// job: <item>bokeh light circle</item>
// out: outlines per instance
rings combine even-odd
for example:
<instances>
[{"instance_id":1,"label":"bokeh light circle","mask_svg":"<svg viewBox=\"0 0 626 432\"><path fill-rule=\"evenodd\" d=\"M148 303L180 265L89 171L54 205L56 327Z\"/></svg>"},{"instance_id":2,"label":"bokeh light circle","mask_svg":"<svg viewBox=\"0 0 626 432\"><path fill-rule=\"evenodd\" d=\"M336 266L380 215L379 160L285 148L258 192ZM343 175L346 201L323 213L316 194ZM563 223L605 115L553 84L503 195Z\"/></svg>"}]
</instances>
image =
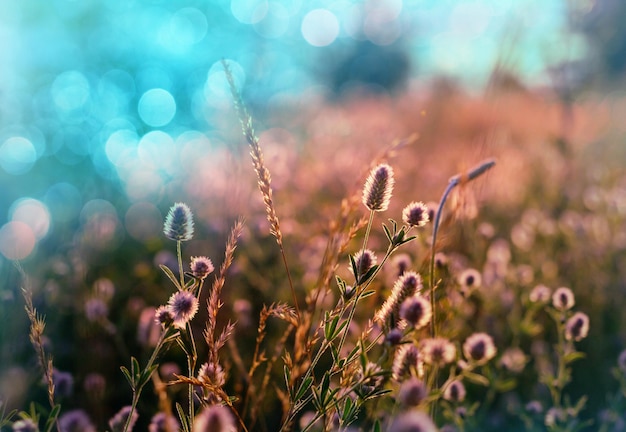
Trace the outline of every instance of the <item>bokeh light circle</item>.
<instances>
[{"instance_id":1,"label":"bokeh light circle","mask_svg":"<svg viewBox=\"0 0 626 432\"><path fill-rule=\"evenodd\" d=\"M268 2L265 0L231 0L231 12L236 19L242 23L247 24L253 24L262 20L266 15L268 8Z\"/></svg>"},{"instance_id":2,"label":"bokeh light circle","mask_svg":"<svg viewBox=\"0 0 626 432\"><path fill-rule=\"evenodd\" d=\"M138 113L141 118L148 126L159 127L167 125L173 119L176 112L176 103L174 98L168 91L161 88L157 88L146 91L141 97L138 103Z\"/></svg>"},{"instance_id":3,"label":"bokeh light circle","mask_svg":"<svg viewBox=\"0 0 626 432\"><path fill-rule=\"evenodd\" d=\"M306 14L302 22L301 31L304 38L309 44L318 47L328 46L333 43L338 36L340 28L338 19L332 12L326 9L315 9Z\"/></svg>"},{"instance_id":4,"label":"bokeh light circle","mask_svg":"<svg viewBox=\"0 0 626 432\"><path fill-rule=\"evenodd\" d=\"M10 220L24 223L30 227L37 240L43 238L49 231L51 221L50 218L50 212L45 204L38 200L30 198L22 198L13 203L9 210Z\"/></svg>"},{"instance_id":5,"label":"bokeh light circle","mask_svg":"<svg viewBox=\"0 0 626 432\"><path fill-rule=\"evenodd\" d=\"M30 226L23 222L17 221L12 221L5 224L0 230L0 253L8 259L11 260L22 260L28 257L34 250L36 242L36 238Z\"/></svg>"},{"instance_id":6,"label":"bokeh light circle","mask_svg":"<svg viewBox=\"0 0 626 432\"><path fill-rule=\"evenodd\" d=\"M77 71L68 71L59 75L54 81L51 87L51 92L53 100L56 106L63 111L72 111L82 108L88 100L90 95L90 86L86 77L81 73Z\"/></svg>"},{"instance_id":7,"label":"bokeh light circle","mask_svg":"<svg viewBox=\"0 0 626 432\"><path fill-rule=\"evenodd\" d=\"M289 16L289 11L281 4L274 2L269 3L267 12L262 20L254 24L254 28L257 33L262 36L270 39L277 38L285 34L288 29L290 17Z\"/></svg>"},{"instance_id":8,"label":"bokeh light circle","mask_svg":"<svg viewBox=\"0 0 626 432\"><path fill-rule=\"evenodd\" d=\"M204 87L204 95L208 104L213 105L218 105L223 102L231 103L231 96L229 84L225 75L223 66L221 61L217 61L210 67ZM232 74L235 85L238 89L244 88L246 77L243 67L237 62L233 60L225 60L229 67Z\"/></svg>"},{"instance_id":9,"label":"bokeh light circle","mask_svg":"<svg viewBox=\"0 0 626 432\"><path fill-rule=\"evenodd\" d=\"M153 204L146 202L137 202L130 207L126 213L125 218L125 227L130 236L140 241L147 241L160 236L162 231L163 220L160 211Z\"/></svg>"},{"instance_id":10,"label":"bokeh light circle","mask_svg":"<svg viewBox=\"0 0 626 432\"><path fill-rule=\"evenodd\" d=\"M30 171L37 159L37 152L33 144L27 139L23 137L18 136L8 138L0 147L0 167L10 174L17 175L24 174Z\"/></svg>"},{"instance_id":11,"label":"bokeh light circle","mask_svg":"<svg viewBox=\"0 0 626 432\"><path fill-rule=\"evenodd\" d=\"M207 18L200 10L191 7L187 7L179 10L173 14L170 20L170 30L172 38L172 42L178 45L188 46L200 42L206 36L208 28Z\"/></svg>"}]
</instances>

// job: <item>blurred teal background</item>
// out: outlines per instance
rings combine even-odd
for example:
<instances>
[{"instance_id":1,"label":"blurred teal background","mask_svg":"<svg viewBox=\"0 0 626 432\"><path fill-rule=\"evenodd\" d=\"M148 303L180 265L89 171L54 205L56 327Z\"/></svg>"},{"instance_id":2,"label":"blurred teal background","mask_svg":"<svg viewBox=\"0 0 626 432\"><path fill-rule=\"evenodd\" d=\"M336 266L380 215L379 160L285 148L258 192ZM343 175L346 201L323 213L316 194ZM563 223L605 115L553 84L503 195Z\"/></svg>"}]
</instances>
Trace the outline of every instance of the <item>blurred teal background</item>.
<instances>
[{"instance_id":1,"label":"blurred teal background","mask_svg":"<svg viewBox=\"0 0 626 432\"><path fill-rule=\"evenodd\" d=\"M317 95L336 98L358 86L377 92L415 91L431 78L445 76L465 85L470 91L482 92L494 70L505 70L533 86L553 85L554 70L571 72L576 85L590 72L588 67L574 68L600 53L594 49L593 24L598 16L615 16L613 9L625 9L614 1L517 0L435 1L430 0L318 1L212 0L144 1L25 0L0 2L0 194L0 254L9 259L31 259L37 252L39 243L68 227L71 232L97 215L110 223L101 240L104 248L115 246L127 233L141 240L146 226L159 226L162 220L164 190L178 184L185 173L185 161L197 154L225 144L216 119L231 103L219 60L227 58L247 101L258 110Z\"/></svg>"}]
</instances>

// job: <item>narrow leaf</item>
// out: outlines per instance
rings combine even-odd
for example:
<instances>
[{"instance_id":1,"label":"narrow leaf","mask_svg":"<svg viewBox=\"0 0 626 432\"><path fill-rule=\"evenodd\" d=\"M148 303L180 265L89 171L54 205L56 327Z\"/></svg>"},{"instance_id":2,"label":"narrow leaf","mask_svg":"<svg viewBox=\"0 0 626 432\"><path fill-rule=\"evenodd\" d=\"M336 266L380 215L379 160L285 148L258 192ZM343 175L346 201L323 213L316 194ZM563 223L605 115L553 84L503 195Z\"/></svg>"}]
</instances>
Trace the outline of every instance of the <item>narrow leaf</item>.
<instances>
[{"instance_id":1,"label":"narrow leaf","mask_svg":"<svg viewBox=\"0 0 626 432\"><path fill-rule=\"evenodd\" d=\"M52 409L46 422L44 431L48 432L52 431L61 410L61 406L60 404L56 404Z\"/></svg>"},{"instance_id":2,"label":"narrow leaf","mask_svg":"<svg viewBox=\"0 0 626 432\"><path fill-rule=\"evenodd\" d=\"M309 377L304 380L300 386L294 400L298 400L302 398L306 392L310 389L313 382L313 378L309 376Z\"/></svg>"},{"instance_id":3,"label":"narrow leaf","mask_svg":"<svg viewBox=\"0 0 626 432\"><path fill-rule=\"evenodd\" d=\"M170 268L162 264L158 265L161 269L172 282L179 290L182 289L179 282Z\"/></svg>"}]
</instances>

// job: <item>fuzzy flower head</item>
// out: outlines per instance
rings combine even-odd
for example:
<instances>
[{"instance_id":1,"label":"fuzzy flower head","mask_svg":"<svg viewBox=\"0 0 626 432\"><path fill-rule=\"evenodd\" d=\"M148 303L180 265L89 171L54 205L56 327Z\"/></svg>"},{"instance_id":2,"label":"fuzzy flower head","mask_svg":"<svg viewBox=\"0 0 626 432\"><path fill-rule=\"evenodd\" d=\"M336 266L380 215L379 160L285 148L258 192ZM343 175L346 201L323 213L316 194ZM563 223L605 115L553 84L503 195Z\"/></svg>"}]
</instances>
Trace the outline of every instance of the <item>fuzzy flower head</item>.
<instances>
[{"instance_id":1,"label":"fuzzy flower head","mask_svg":"<svg viewBox=\"0 0 626 432\"><path fill-rule=\"evenodd\" d=\"M221 405L213 405L206 408L198 415L194 419L192 430L195 432L236 432L237 428L234 418L229 409Z\"/></svg>"},{"instance_id":2,"label":"fuzzy flower head","mask_svg":"<svg viewBox=\"0 0 626 432\"><path fill-rule=\"evenodd\" d=\"M463 351L466 358L469 362L479 365L486 363L494 357L496 353L496 349L492 337L485 333L475 333L466 339L465 343L463 345Z\"/></svg>"},{"instance_id":3,"label":"fuzzy flower head","mask_svg":"<svg viewBox=\"0 0 626 432\"><path fill-rule=\"evenodd\" d=\"M408 298L401 304L400 311L400 317L403 319L416 329L420 329L429 323L431 319L432 313L430 302L424 297L421 295L417 294Z\"/></svg>"},{"instance_id":4,"label":"fuzzy flower head","mask_svg":"<svg viewBox=\"0 0 626 432\"><path fill-rule=\"evenodd\" d=\"M96 432L96 429L85 411L80 409L68 411L58 418L59 432Z\"/></svg>"},{"instance_id":5,"label":"fuzzy flower head","mask_svg":"<svg viewBox=\"0 0 626 432\"><path fill-rule=\"evenodd\" d=\"M391 265L395 272L395 276L398 277L402 276L409 269L411 265L411 259L409 255L405 254L398 254L392 258Z\"/></svg>"},{"instance_id":6,"label":"fuzzy flower head","mask_svg":"<svg viewBox=\"0 0 626 432\"><path fill-rule=\"evenodd\" d=\"M462 291L468 293L472 290L481 286L482 282L482 278L480 272L473 268L469 268L460 273L458 278L458 282L461 287Z\"/></svg>"},{"instance_id":7,"label":"fuzzy flower head","mask_svg":"<svg viewBox=\"0 0 626 432\"><path fill-rule=\"evenodd\" d=\"M130 421L129 426L127 430L132 431L135 424L138 418L138 413L129 406L125 406L108 421L109 425L111 429L111 432L121 432L125 431L125 427L132 410L132 415Z\"/></svg>"},{"instance_id":8,"label":"fuzzy flower head","mask_svg":"<svg viewBox=\"0 0 626 432\"><path fill-rule=\"evenodd\" d=\"M529 295L529 300L534 303L546 303L550 300L551 292L550 288L542 284L538 284L531 291Z\"/></svg>"},{"instance_id":9,"label":"fuzzy flower head","mask_svg":"<svg viewBox=\"0 0 626 432\"><path fill-rule=\"evenodd\" d=\"M168 310L172 316L174 326L179 329L184 329L186 325L195 315L198 309L198 299L190 292L184 290L175 292L170 298L167 305Z\"/></svg>"},{"instance_id":10,"label":"fuzzy flower head","mask_svg":"<svg viewBox=\"0 0 626 432\"><path fill-rule=\"evenodd\" d=\"M153 416L149 425L148 430L150 432L167 432L176 431L180 430L181 426L176 417L167 414L163 412L159 412Z\"/></svg>"},{"instance_id":11,"label":"fuzzy flower head","mask_svg":"<svg viewBox=\"0 0 626 432\"><path fill-rule=\"evenodd\" d=\"M520 348L516 347L512 347L507 349L502 355L500 362L504 368L514 373L521 373L524 369L526 365L527 361L526 355L524 353Z\"/></svg>"},{"instance_id":12,"label":"fuzzy flower head","mask_svg":"<svg viewBox=\"0 0 626 432\"><path fill-rule=\"evenodd\" d=\"M394 313L397 318L399 312L400 306L404 300L418 293L423 287L421 276L417 273L412 271L408 271L398 278L393 287L390 295L376 313L373 320L380 324L384 324Z\"/></svg>"},{"instance_id":13,"label":"fuzzy flower head","mask_svg":"<svg viewBox=\"0 0 626 432\"><path fill-rule=\"evenodd\" d=\"M154 318L156 323L162 325L160 326L166 327L172 323L173 323L174 319L173 315L170 310L167 306L161 306L155 310Z\"/></svg>"},{"instance_id":14,"label":"fuzzy flower head","mask_svg":"<svg viewBox=\"0 0 626 432\"><path fill-rule=\"evenodd\" d=\"M393 169L388 164L380 164L371 171L367 179L364 187L362 201L365 206L372 211L384 211L388 208L393 189L394 183L395 182Z\"/></svg>"},{"instance_id":15,"label":"fuzzy flower head","mask_svg":"<svg viewBox=\"0 0 626 432\"><path fill-rule=\"evenodd\" d=\"M406 407L417 406L427 397L428 393L426 387L422 381L415 377L413 377L403 382L398 392L398 400L400 404Z\"/></svg>"},{"instance_id":16,"label":"fuzzy flower head","mask_svg":"<svg viewBox=\"0 0 626 432\"><path fill-rule=\"evenodd\" d=\"M411 410L401 414L395 418L389 430L396 432L437 432L437 428L431 419L428 415L420 411Z\"/></svg>"},{"instance_id":17,"label":"fuzzy flower head","mask_svg":"<svg viewBox=\"0 0 626 432\"><path fill-rule=\"evenodd\" d=\"M208 275L214 271L214 266L212 262L209 258L202 256L198 257L192 257L190 265L191 272L193 276L199 279L204 280Z\"/></svg>"},{"instance_id":18,"label":"fuzzy flower head","mask_svg":"<svg viewBox=\"0 0 626 432\"><path fill-rule=\"evenodd\" d=\"M565 287L561 287L556 290L552 296L552 300L553 306L557 309L561 311L565 311L571 309L575 304L575 298L573 293L570 288Z\"/></svg>"},{"instance_id":19,"label":"fuzzy flower head","mask_svg":"<svg viewBox=\"0 0 626 432\"><path fill-rule=\"evenodd\" d=\"M425 226L428 221L429 223L429 214L427 206L422 202L412 202L403 209L402 218L405 224L412 227L421 227Z\"/></svg>"},{"instance_id":20,"label":"fuzzy flower head","mask_svg":"<svg viewBox=\"0 0 626 432\"><path fill-rule=\"evenodd\" d=\"M400 382L406 377L410 375L413 369L419 369L419 352L416 346L412 344L403 344L397 349L392 366L392 378L396 381Z\"/></svg>"},{"instance_id":21,"label":"fuzzy flower head","mask_svg":"<svg viewBox=\"0 0 626 432\"><path fill-rule=\"evenodd\" d=\"M422 340L421 351L423 359L426 364L438 365L442 366L453 362L456 357L456 347L448 339L436 337L438 338L430 338Z\"/></svg>"},{"instance_id":22,"label":"fuzzy flower head","mask_svg":"<svg viewBox=\"0 0 626 432\"><path fill-rule=\"evenodd\" d=\"M565 336L566 340L580 341L588 335L589 327L589 319L587 315L581 312L577 312L567 320L565 327Z\"/></svg>"},{"instance_id":23,"label":"fuzzy flower head","mask_svg":"<svg viewBox=\"0 0 626 432\"><path fill-rule=\"evenodd\" d=\"M34 423L31 419L25 418L27 419L22 419L15 422L12 426L12 431L15 432L36 432L40 431L36 423Z\"/></svg>"},{"instance_id":24,"label":"fuzzy flower head","mask_svg":"<svg viewBox=\"0 0 626 432\"><path fill-rule=\"evenodd\" d=\"M466 390L461 380L456 380L450 383L444 390L443 396L445 400L452 402L458 403L462 402L465 398L466 394Z\"/></svg>"},{"instance_id":25,"label":"fuzzy flower head","mask_svg":"<svg viewBox=\"0 0 626 432\"><path fill-rule=\"evenodd\" d=\"M224 385L225 381L225 376L224 372L222 368L219 364L211 363L204 363L200 368L198 372L198 380L204 383L215 386L220 387Z\"/></svg>"},{"instance_id":26,"label":"fuzzy flower head","mask_svg":"<svg viewBox=\"0 0 626 432\"><path fill-rule=\"evenodd\" d=\"M377 264L377 258L374 252L369 249L361 250L354 255L354 260L356 265L357 275L355 275L356 279L361 282L361 278L374 266ZM350 266L350 270L353 271L352 266Z\"/></svg>"},{"instance_id":27,"label":"fuzzy flower head","mask_svg":"<svg viewBox=\"0 0 626 432\"><path fill-rule=\"evenodd\" d=\"M175 203L170 209L166 217L164 228L164 233L167 238L176 241L188 241L193 237L194 227L193 216L189 207L183 203Z\"/></svg>"}]
</instances>

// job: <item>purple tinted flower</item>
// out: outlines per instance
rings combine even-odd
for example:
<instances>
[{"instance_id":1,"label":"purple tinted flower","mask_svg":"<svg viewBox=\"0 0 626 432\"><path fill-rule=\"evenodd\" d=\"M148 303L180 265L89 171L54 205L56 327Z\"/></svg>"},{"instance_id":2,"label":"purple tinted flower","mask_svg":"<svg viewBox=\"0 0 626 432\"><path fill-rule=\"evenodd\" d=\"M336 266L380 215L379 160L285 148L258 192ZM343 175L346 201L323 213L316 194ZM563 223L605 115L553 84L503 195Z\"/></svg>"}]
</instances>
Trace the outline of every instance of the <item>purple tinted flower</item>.
<instances>
[{"instance_id":1,"label":"purple tinted flower","mask_svg":"<svg viewBox=\"0 0 626 432\"><path fill-rule=\"evenodd\" d=\"M573 292L568 287L562 287L557 289L554 293L552 297L552 302L554 307L559 310L564 311L571 309L575 305L575 300Z\"/></svg>"},{"instance_id":2,"label":"purple tinted flower","mask_svg":"<svg viewBox=\"0 0 626 432\"><path fill-rule=\"evenodd\" d=\"M383 211L387 210L390 200L395 180L393 170L388 164L380 164L371 171L367 179L364 187L362 201L365 206L372 211Z\"/></svg>"},{"instance_id":3,"label":"purple tinted flower","mask_svg":"<svg viewBox=\"0 0 626 432\"><path fill-rule=\"evenodd\" d=\"M429 323L431 319L432 313L430 302L424 297L418 294L408 297L401 305L400 310L400 317L406 321L416 329L420 329Z\"/></svg>"},{"instance_id":4,"label":"purple tinted flower","mask_svg":"<svg viewBox=\"0 0 626 432\"><path fill-rule=\"evenodd\" d=\"M164 233L167 238L176 241L188 241L193 237L194 227L193 216L189 207L183 203L175 203L170 209L166 217L164 228Z\"/></svg>"},{"instance_id":5,"label":"purple tinted flower","mask_svg":"<svg viewBox=\"0 0 626 432\"><path fill-rule=\"evenodd\" d=\"M426 364L435 364L440 366L451 363L456 359L456 347L447 339L438 337L436 338L430 338L422 340L421 349L421 353Z\"/></svg>"},{"instance_id":6,"label":"purple tinted flower","mask_svg":"<svg viewBox=\"0 0 626 432\"><path fill-rule=\"evenodd\" d=\"M233 415L226 406L214 405L204 409L194 420L192 430L195 432L237 432L237 427Z\"/></svg>"},{"instance_id":7,"label":"purple tinted flower","mask_svg":"<svg viewBox=\"0 0 626 432\"><path fill-rule=\"evenodd\" d=\"M402 383L398 393L398 401L403 405L407 407L412 406L417 406L426 398L427 394L427 390L423 382L416 377L412 377Z\"/></svg>"},{"instance_id":8,"label":"purple tinted flower","mask_svg":"<svg viewBox=\"0 0 626 432\"><path fill-rule=\"evenodd\" d=\"M589 327L589 319L587 315L581 312L577 312L571 317L567 321L565 327L565 336L566 340L580 341L588 335Z\"/></svg>"},{"instance_id":9,"label":"purple tinted flower","mask_svg":"<svg viewBox=\"0 0 626 432\"><path fill-rule=\"evenodd\" d=\"M37 424L30 419L23 419L16 421L12 426L12 431L15 432L39 432L39 430Z\"/></svg>"},{"instance_id":10,"label":"purple tinted flower","mask_svg":"<svg viewBox=\"0 0 626 432\"><path fill-rule=\"evenodd\" d=\"M149 432L174 432L179 431L181 427L179 421L173 416L160 412L155 415L152 418L148 428Z\"/></svg>"},{"instance_id":11,"label":"purple tinted flower","mask_svg":"<svg viewBox=\"0 0 626 432\"><path fill-rule=\"evenodd\" d=\"M138 413L129 406L125 406L108 421L109 425L111 428L111 432L124 432L126 423L127 422L132 410L132 415L130 421L127 431L131 432L138 418Z\"/></svg>"},{"instance_id":12,"label":"purple tinted flower","mask_svg":"<svg viewBox=\"0 0 626 432\"><path fill-rule=\"evenodd\" d=\"M60 431L58 432L97 432L89 417L85 411L79 409L69 411L61 415L58 420Z\"/></svg>"},{"instance_id":13,"label":"purple tinted flower","mask_svg":"<svg viewBox=\"0 0 626 432\"><path fill-rule=\"evenodd\" d=\"M198 309L198 299L190 292L184 290L175 292L170 298L168 302L167 309L171 314L173 319L173 323L176 328L183 329L186 325L195 315Z\"/></svg>"},{"instance_id":14,"label":"purple tinted flower","mask_svg":"<svg viewBox=\"0 0 626 432\"><path fill-rule=\"evenodd\" d=\"M408 412L401 414L395 418L389 430L395 432L437 432L436 426L428 415L419 411L408 411Z\"/></svg>"},{"instance_id":15,"label":"purple tinted flower","mask_svg":"<svg viewBox=\"0 0 626 432\"><path fill-rule=\"evenodd\" d=\"M412 202L403 209L402 216L404 223L410 226L423 227L430 220L427 206L422 202Z\"/></svg>"},{"instance_id":16,"label":"purple tinted flower","mask_svg":"<svg viewBox=\"0 0 626 432\"><path fill-rule=\"evenodd\" d=\"M444 399L453 402L458 403L462 402L465 398L466 394L466 390L463 384L460 380L453 381L445 387L443 395Z\"/></svg>"},{"instance_id":17,"label":"purple tinted flower","mask_svg":"<svg viewBox=\"0 0 626 432\"><path fill-rule=\"evenodd\" d=\"M465 343L463 345L463 351L467 360L476 364L484 364L494 357L496 353L496 349L492 337L485 333L475 333L466 339Z\"/></svg>"},{"instance_id":18,"label":"purple tinted flower","mask_svg":"<svg viewBox=\"0 0 626 432\"><path fill-rule=\"evenodd\" d=\"M198 257L192 257L190 265L192 275L199 279L204 280L208 275L214 271L214 266L211 260L204 256Z\"/></svg>"}]
</instances>

